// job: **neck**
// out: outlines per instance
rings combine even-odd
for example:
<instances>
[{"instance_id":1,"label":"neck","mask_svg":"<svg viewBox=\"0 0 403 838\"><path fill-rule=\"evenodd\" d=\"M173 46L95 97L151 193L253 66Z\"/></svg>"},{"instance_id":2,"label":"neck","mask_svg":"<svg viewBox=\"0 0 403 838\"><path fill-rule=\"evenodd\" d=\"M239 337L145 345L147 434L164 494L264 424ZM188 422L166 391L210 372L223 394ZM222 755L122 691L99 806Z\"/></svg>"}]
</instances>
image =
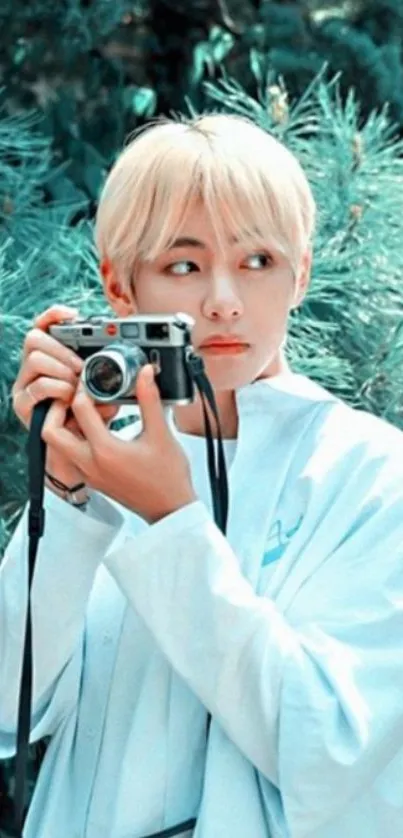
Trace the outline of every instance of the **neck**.
<instances>
[{"instance_id":1,"label":"neck","mask_svg":"<svg viewBox=\"0 0 403 838\"><path fill-rule=\"evenodd\" d=\"M176 406L173 410L174 421L179 432L205 437L205 427L203 409L199 392L198 391L195 400L189 405ZM223 439L236 439L238 432L238 416L235 395L235 391L214 391L217 408ZM259 380L276 376L291 370L282 350L268 366L259 374L255 380ZM207 411L211 424L213 437L217 438L217 432L215 419L209 404L207 402Z\"/></svg>"},{"instance_id":2,"label":"neck","mask_svg":"<svg viewBox=\"0 0 403 838\"><path fill-rule=\"evenodd\" d=\"M181 405L174 408L173 413L176 427L180 432L202 437L205 437L205 425L203 409L200 395L198 391L195 400L189 405ZM238 418L234 391L220 391L214 393L220 424L223 439L236 439L238 428ZM212 435L215 439L217 436L216 422L209 404L207 402L207 411L211 426L212 431Z\"/></svg>"}]
</instances>

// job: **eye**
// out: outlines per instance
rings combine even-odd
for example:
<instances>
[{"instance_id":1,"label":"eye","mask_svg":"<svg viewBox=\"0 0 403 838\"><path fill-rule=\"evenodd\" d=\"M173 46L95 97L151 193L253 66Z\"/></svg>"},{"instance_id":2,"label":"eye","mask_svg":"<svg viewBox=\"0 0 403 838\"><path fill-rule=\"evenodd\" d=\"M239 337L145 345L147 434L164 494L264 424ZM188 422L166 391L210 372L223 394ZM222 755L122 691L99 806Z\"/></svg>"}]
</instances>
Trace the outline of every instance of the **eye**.
<instances>
[{"instance_id":1,"label":"eye","mask_svg":"<svg viewBox=\"0 0 403 838\"><path fill-rule=\"evenodd\" d=\"M198 266L193 262L189 260L180 260L175 262L168 265L164 270L165 273L182 276L185 276L194 271L198 270Z\"/></svg>"},{"instance_id":2,"label":"eye","mask_svg":"<svg viewBox=\"0 0 403 838\"><path fill-rule=\"evenodd\" d=\"M243 265L249 269L253 270L257 270L266 268L272 265L273 260L269 253L261 252L248 255Z\"/></svg>"}]
</instances>

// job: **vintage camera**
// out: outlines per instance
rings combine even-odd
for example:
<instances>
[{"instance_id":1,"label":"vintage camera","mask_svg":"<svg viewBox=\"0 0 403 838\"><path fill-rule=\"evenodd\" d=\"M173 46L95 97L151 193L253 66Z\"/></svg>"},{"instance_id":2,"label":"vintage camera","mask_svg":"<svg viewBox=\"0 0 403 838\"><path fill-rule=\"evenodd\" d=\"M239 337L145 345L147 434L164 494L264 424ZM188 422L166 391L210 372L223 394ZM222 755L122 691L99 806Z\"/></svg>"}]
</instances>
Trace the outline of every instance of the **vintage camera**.
<instances>
[{"instance_id":1,"label":"vintage camera","mask_svg":"<svg viewBox=\"0 0 403 838\"><path fill-rule=\"evenodd\" d=\"M152 363L155 371L155 380L160 392L161 399L165 405L183 405L191 403L194 398L194 385L187 360L194 352L191 342L191 332L195 321L185 313L177 313L173 315L142 315L119 319L96 316L83 320L68 321L49 327L49 334L61 343L75 351L85 362L81 378L87 391L95 402L119 404L136 404L137 400L133 392L140 368L148 363Z\"/></svg>"}]
</instances>

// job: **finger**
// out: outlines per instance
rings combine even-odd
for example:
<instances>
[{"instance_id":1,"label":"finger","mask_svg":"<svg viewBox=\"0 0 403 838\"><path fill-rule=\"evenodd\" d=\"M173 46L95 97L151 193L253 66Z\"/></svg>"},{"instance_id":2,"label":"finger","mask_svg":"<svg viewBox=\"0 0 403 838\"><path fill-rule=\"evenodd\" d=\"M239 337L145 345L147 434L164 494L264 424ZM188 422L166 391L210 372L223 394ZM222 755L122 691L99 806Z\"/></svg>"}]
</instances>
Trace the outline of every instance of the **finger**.
<instances>
[{"instance_id":1,"label":"finger","mask_svg":"<svg viewBox=\"0 0 403 838\"><path fill-rule=\"evenodd\" d=\"M36 328L29 331L26 336L23 347L22 357L24 363L31 352L39 350L43 353L52 357L64 364L70 367L77 372L81 372L83 365L83 361L77 354L48 334Z\"/></svg>"},{"instance_id":2,"label":"finger","mask_svg":"<svg viewBox=\"0 0 403 838\"><path fill-rule=\"evenodd\" d=\"M67 418L65 424L65 426L80 438L83 438L83 434L78 424L74 414L71 414L71 410L72 409L68 408ZM101 418L106 426L113 418L113 414L112 416L106 416L101 413ZM100 408L96 407L98 413Z\"/></svg>"},{"instance_id":3,"label":"finger","mask_svg":"<svg viewBox=\"0 0 403 838\"><path fill-rule=\"evenodd\" d=\"M155 382L154 375L154 369L152 364L146 364L140 371L137 381L135 391L142 417L144 431L153 434L165 434L167 430L167 424L163 405L158 388Z\"/></svg>"},{"instance_id":4,"label":"finger","mask_svg":"<svg viewBox=\"0 0 403 838\"><path fill-rule=\"evenodd\" d=\"M69 366L39 350L35 350L31 352L22 368L18 377L18 389L22 389L39 377L52 378L59 380L65 381L77 387L78 378L78 374Z\"/></svg>"},{"instance_id":5,"label":"finger","mask_svg":"<svg viewBox=\"0 0 403 838\"><path fill-rule=\"evenodd\" d=\"M29 427L34 406L38 403L46 399L56 400L57 398L67 405L71 403L74 397L76 387L67 382L54 379L39 378L23 389L19 390L13 392L13 408L16 415L25 426Z\"/></svg>"},{"instance_id":6,"label":"finger","mask_svg":"<svg viewBox=\"0 0 403 838\"><path fill-rule=\"evenodd\" d=\"M45 330L51 325L61 322L66 319L75 319L79 314L78 309L64 304L56 304L47 309L35 318L33 322L35 327L40 329Z\"/></svg>"},{"instance_id":7,"label":"finger","mask_svg":"<svg viewBox=\"0 0 403 838\"><path fill-rule=\"evenodd\" d=\"M77 389L71 405L71 409L83 435L90 443L93 448L102 443L106 444L110 437L104 422L93 401L89 396L83 386L82 382L80 382Z\"/></svg>"},{"instance_id":8,"label":"finger","mask_svg":"<svg viewBox=\"0 0 403 838\"><path fill-rule=\"evenodd\" d=\"M49 430L53 433L63 427L66 421L67 413L67 406L62 400L56 399L51 405L47 413L43 426L43 433L48 434Z\"/></svg>"},{"instance_id":9,"label":"finger","mask_svg":"<svg viewBox=\"0 0 403 838\"><path fill-rule=\"evenodd\" d=\"M57 399L51 406L47 414L42 430L41 435L44 441L53 448L68 459L74 465L80 469L89 460L89 447L87 441L73 432L72 430L65 426L66 421L67 409L65 404Z\"/></svg>"},{"instance_id":10,"label":"finger","mask_svg":"<svg viewBox=\"0 0 403 838\"><path fill-rule=\"evenodd\" d=\"M117 405L102 404L96 403L95 407L97 411L100 415L104 423L108 423L112 421L112 419L116 416L119 411L120 407Z\"/></svg>"},{"instance_id":11,"label":"finger","mask_svg":"<svg viewBox=\"0 0 403 838\"><path fill-rule=\"evenodd\" d=\"M68 412L67 415L64 427L66 428L79 439L84 439L83 435L80 429L74 416L70 418Z\"/></svg>"}]
</instances>

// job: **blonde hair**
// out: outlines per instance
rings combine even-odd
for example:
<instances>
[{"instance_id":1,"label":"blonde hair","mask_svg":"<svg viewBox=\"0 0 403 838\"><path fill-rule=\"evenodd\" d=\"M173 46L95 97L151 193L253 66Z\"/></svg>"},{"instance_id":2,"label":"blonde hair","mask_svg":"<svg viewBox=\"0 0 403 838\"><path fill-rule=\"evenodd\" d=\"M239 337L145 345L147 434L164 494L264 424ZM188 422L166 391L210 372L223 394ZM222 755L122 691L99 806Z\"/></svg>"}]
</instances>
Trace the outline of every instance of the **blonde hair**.
<instances>
[{"instance_id":1,"label":"blonde hair","mask_svg":"<svg viewBox=\"0 0 403 838\"><path fill-rule=\"evenodd\" d=\"M208 212L219 243L230 235L246 244L267 245L271 241L286 255L295 274L304 251L310 244L314 230L316 210L314 199L305 174L296 157L281 143L250 120L233 115L210 114L186 119L163 119L145 126L123 150L109 173L100 197L95 226L95 241L101 260L110 260L125 283L130 282L139 261L152 260L172 244L193 201L200 198Z\"/></svg>"}]
</instances>

